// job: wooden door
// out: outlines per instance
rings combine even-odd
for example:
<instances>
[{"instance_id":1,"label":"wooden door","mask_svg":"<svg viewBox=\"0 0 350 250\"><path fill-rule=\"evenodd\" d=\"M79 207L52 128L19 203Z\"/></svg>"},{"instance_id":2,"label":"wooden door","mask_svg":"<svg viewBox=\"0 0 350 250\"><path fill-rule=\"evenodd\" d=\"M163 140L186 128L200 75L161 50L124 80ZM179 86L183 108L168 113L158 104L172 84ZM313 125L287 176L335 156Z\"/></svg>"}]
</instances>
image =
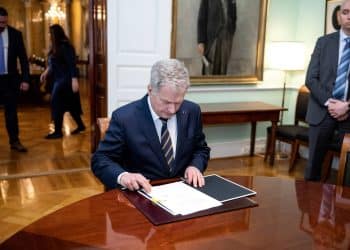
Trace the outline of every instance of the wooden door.
<instances>
[{"instance_id":1,"label":"wooden door","mask_svg":"<svg viewBox=\"0 0 350 250\"><path fill-rule=\"evenodd\" d=\"M94 153L99 140L99 130L96 122L98 117L103 117L107 116L107 45L106 0L90 0L89 7L89 52L90 50L89 59L89 85L91 89L91 149Z\"/></svg>"}]
</instances>

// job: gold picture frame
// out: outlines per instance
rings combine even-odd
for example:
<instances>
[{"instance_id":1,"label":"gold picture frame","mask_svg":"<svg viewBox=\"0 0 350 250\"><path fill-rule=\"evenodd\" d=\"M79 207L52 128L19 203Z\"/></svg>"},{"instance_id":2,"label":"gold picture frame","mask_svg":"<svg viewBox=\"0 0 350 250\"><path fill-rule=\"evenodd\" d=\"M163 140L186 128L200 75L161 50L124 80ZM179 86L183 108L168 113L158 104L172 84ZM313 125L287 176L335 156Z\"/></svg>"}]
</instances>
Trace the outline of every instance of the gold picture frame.
<instances>
[{"instance_id":1,"label":"gold picture frame","mask_svg":"<svg viewBox=\"0 0 350 250\"><path fill-rule=\"evenodd\" d=\"M263 70L264 50L267 6L268 0L253 0L245 1L229 0L236 4L236 12L237 16L236 21L236 29L233 38L231 55L229 60L226 74L203 74L202 67L207 58L203 58L197 51L197 22L199 7L202 0L173 0L172 26L171 49L171 57L183 61L189 70L191 81L194 85L231 84L255 84L263 79ZM222 1L220 0L208 0L211 1Z\"/></svg>"}]
</instances>

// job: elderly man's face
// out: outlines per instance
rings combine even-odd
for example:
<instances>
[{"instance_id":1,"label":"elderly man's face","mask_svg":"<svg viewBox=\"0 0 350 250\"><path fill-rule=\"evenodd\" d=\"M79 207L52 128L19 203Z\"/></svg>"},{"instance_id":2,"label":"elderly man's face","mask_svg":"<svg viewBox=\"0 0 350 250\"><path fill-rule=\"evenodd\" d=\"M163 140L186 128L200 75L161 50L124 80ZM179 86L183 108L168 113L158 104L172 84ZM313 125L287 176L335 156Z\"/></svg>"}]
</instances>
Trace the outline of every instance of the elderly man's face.
<instances>
[{"instance_id":1,"label":"elderly man's face","mask_svg":"<svg viewBox=\"0 0 350 250\"><path fill-rule=\"evenodd\" d=\"M183 102L186 91L186 88L176 87L172 85L164 85L160 87L158 91L155 91L149 84L148 91L152 108L159 117L167 119L169 118L177 112Z\"/></svg>"},{"instance_id":2,"label":"elderly man's face","mask_svg":"<svg viewBox=\"0 0 350 250\"><path fill-rule=\"evenodd\" d=\"M1 16L0 14L0 32L2 32L6 27L8 23L8 17L6 16Z\"/></svg>"}]
</instances>

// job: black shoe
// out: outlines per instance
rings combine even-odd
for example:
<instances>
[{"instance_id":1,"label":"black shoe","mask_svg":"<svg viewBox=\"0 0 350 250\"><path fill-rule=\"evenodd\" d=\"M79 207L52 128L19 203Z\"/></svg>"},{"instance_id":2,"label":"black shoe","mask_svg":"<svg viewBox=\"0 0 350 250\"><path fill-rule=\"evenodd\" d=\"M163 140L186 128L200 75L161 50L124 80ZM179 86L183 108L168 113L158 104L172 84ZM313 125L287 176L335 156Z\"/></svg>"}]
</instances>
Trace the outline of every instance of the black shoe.
<instances>
[{"instance_id":1,"label":"black shoe","mask_svg":"<svg viewBox=\"0 0 350 250\"><path fill-rule=\"evenodd\" d=\"M26 152L28 151L27 148L25 148L18 140L17 142L11 143L10 146L12 150L15 150L19 152Z\"/></svg>"},{"instance_id":2,"label":"black shoe","mask_svg":"<svg viewBox=\"0 0 350 250\"><path fill-rule=\"evenodd\" d=\"M86 127L85 129L85 126L79 126L79 127L72 131L71 133L72 135L77 134L83 131L85 131Z\"/></svg>"},{"instance_id":3,"label":"black shoe","mask_svg":"<svg viewBox=\"0 0 350 250\"><path fill-rule=\"evenodd\" d=\"M54 132L55 133L47 134L49 135L45 136L45 139L56 139L64 137L63 136L63 134L62 133L58 133Z\"/></svg>"}]
</instances>

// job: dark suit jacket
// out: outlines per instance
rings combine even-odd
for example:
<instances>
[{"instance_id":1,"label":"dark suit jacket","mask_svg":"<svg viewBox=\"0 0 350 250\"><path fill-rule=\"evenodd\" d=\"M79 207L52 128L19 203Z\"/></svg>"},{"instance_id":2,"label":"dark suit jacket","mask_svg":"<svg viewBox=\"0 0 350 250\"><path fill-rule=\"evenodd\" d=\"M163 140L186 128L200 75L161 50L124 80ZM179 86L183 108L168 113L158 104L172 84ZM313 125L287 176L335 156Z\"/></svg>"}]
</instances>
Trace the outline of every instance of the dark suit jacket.
<instances>
[{"instance_id":1,"label":"dark suit jacket","mask_svg":"<svg viewBox=\"0 0 350 250\"><path fill-rule=\"evenodd\" d=\"M19 72L17 66L17 61L19 58L21 70L21 79L19 79L21 82L24 81L29 83L30 78L29 77L29 66L28 59L23 40L21 32L10 26L8 26L9 45L8 50L8 62L7 60L8 74L11 75L18 76Z\"/></svg>"},{"instance_id":2,"label":"dark suit jacket","mask_svg":"<svg viewBox=\"0 0 350 250\"><path fill-rule=\"evenodd\" d=\"M198 43L202 43L206 44L206 48L210 48L214 40L217 36L220 31L224 28L224 16L222 11L221 2L220 0L201 0L198 16L197 31L197 39ZM231 0L225 0L227 7L227 16L228 20L227 27L228 31L233 35L236 29L236 21L237 17L236 10L236 2Z\"/></svg>"},{"instance_id":3,"label":"dark suit jacket","mask_svg":"<svg viewBox=\"0 0 350 250\"><path fill-rule=\"evenodd\" d=\"M328 99L332 97L332 93L334 84L337 74L339 47L339 32L336 32L320 37L317 42L312 55L307 72L306 79L306 86L310 89L310 94L306 119L310 125L318 125L325 117L328 111L324 105Z\"/></svg>"},{"instance_id":4,"label":"dark suit jacket","mask_svg":"<svg viewBox=\"0 0 350 250\"><path fill-rule=\"evenodd\" d=\"M206 169L210 150L205 140L205 136L202 131L201 111L198 105L188 101L184 101L177 113L177 145L174 170L170 172L162 152L160 143L148 105L146 95L142 99L129 104L122 107L113 112L109 127L106 133L104 140L100 142L97 150L92 157L92 169L94 173L108 189L117 187L117 177L124 171L140 173L151 180L170 178L178 176L183 176L186 168L190 165L196 166L202 173Z\"/></svg>"}]
</instances>

